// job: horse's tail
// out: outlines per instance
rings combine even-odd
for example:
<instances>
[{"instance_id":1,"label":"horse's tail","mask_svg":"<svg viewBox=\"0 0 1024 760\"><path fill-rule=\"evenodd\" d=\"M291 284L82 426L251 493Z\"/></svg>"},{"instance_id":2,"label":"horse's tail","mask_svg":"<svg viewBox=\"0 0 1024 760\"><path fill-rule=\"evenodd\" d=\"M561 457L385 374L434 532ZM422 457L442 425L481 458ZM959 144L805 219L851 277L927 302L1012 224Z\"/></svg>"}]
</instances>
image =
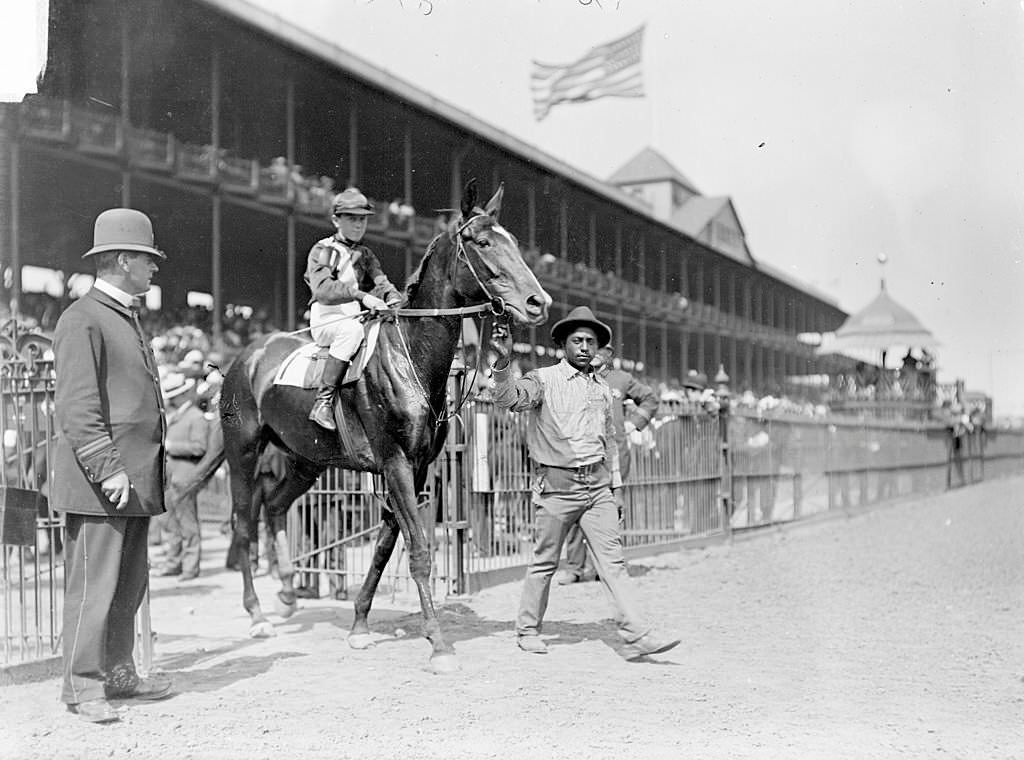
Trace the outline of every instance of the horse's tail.
<instances>
[{"instance_id":1,"label":"horse's tail","mask_svg":"<svg viewBox=\"0 0 1024 760\"><path fill-rule=\"evenodd\" d=\"M225 459L225 454L223 433L220 424L213 424L208 437L206 451L196 466L195 473L190 481L180 489L175 490L174 497L180 499L188 498L197 493L208 483Z\"/></svg>"}]
</instances>

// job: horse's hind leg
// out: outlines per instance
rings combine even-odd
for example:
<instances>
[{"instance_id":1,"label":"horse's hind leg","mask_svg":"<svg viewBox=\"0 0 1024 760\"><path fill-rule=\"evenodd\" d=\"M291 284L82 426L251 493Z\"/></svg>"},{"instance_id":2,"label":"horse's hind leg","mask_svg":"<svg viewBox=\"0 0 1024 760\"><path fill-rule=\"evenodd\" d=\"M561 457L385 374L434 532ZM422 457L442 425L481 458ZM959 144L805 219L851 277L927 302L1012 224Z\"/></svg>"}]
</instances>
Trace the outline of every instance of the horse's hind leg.
<instances>
[{"instance_id":1,"label":"horse's hind leg","mask_svg":"<svg viewBox=\"0 0 1024 760\"><path fill-rule=\"evenodd\" d=\"M278 567L278 575L281 585L275 605L275 611L283 617L290 617L297 608L296 594L293 583L295 570L291 557L286 527L288 510L292 503L313 485L325 468L302 459L292 456L289 460L288 473L267 501L267 518L274 541Z\"/></svg>"},{"instance_id":2,"label":"horse's hind leg","mask_svg":"<svg viewBox=\"0 0 1024 760\"><path fill-rule=\"evenodd\" d=\"M399 523L391 510L384 510L370 568L360 590L354 605L354 622L348 638L349 645L356 649L366 649L372 645L368 623L368 617L376 591L384 570L394 550L399 532Z\"/></svg>"},{"instance_id":3,"label":"horse's hind leg","mask_svg":"<svg viewBox=\"0 0 1024 760\"><path fill-rule=\"evenodd\" d=\"M235 426L225 424L224 434L225 444L225 454L228 461L231 487L233 517L232 552L240 561L243 584L243 605L250 617L249 635L254 638L266 638L274 635L274 629L263 613L253 584L253 570L249 559L253 501L253 485L259 453L260 437L254 422L243 422L240 417L235 417Z\"/></svg>"}]
</instances>

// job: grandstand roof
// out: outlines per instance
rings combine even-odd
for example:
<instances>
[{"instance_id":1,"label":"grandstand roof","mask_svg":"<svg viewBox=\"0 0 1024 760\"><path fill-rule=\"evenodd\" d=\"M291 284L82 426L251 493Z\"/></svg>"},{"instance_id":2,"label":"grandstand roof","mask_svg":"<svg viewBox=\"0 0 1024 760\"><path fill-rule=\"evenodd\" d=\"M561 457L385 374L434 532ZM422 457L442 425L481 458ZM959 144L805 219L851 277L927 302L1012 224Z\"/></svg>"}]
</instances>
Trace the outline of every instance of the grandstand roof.
<instances>
[{"instance_id":1,"label":"grandstand roof","mask_svg":"<svg viewBox=\"0 0 1024 760\"><path fill-rule=\"evenodd\" d=\"M369 84L433 115L470 131L500 147L575 184L656 224L692 237L691 233L674 222L658 218L645 203L616 186L600 180L458 108L397 77L386 70L346 51L329 40L311 33L280 16L243 0L194 0L280 42L301 54L336 67ZM636 162L635 172L645 168L652 174L675 180L694 192L694 185L655 150L647 147L621 170ZM761 271L838 309L835 299L826 297L794 279L762 266L755 266Z\"/></svg>"},{"instance_id":2,"label":"grandstand roof","mask_svg":"<svg viewBox=\"0 0 1024 760\"><path fill-rule=\"evenodd\" d=\"M694 194L700 195L694 184L660 153L651 147L646 147L621 167L608 179L609 183L617 186L669 180L678 183Z\"/></svg>"},{"instance_id":3,"label":"grandstand roof","mask_svg":"<svg viewBox=\"0 0 1024 760\"><path fill-rule=\"evenodd\" d=\"M674 211L671 217L672 223L690 235L695 236L705 229L712 219L716 217L723 208L732 202L728 197L707 197L698 195L688 199L683 205Z\"/></svg>"},{"instance_id":4,"label":"grandstand roof","mask_svg":"<svg viewBox=\"0 0 1024 760\"><path fill-rule=\"evenodd\" d=\"M325 38L317 36L299 27L282 17L242 0L195 0L275 38L303 54L324 61L348 72L360 79L407 102L446 120L468 129L499 146L509 150L587 189L654 221L658 221L642 202L628 194L495 127L465 111L435 97L375 65L344 50Z\"/></svg>"}]
</instances>

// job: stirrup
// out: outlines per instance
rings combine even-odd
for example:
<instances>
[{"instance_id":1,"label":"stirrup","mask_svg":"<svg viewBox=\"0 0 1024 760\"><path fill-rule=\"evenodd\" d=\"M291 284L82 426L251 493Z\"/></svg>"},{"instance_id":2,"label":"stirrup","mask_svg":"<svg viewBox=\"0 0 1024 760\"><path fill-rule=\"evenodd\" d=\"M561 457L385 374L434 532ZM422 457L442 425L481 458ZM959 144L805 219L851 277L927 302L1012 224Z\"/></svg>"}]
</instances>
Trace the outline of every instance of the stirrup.
<instances>
[{"instance_id":1,"label":"stirrup","mask_svg":"<svg viewBox=\"0 0 1024 760\"><path fill-rule=\"evenodd\" d=\"M308 416L309 420L330 431L336 431L337 427L333 417L333 404L319 399L315 403Z\"/></svg>"}]
</instances>

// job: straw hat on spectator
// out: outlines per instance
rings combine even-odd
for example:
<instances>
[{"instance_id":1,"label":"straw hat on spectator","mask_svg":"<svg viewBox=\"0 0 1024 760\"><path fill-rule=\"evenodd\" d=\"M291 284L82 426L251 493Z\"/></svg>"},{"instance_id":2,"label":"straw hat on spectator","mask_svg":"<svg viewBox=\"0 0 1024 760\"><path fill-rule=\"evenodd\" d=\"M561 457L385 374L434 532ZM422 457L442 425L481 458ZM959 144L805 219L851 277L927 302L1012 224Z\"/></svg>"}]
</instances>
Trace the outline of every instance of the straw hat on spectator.
<instances>
[{"instance_id":1,"label":"straw hat on spectator","mask_svg":"<svg viewBox=\"0 0 1024 760\"><path fill-rule=\"evenodd\" d=\"M161 392L165 400L170 400L190 391L196 384L196 380L186 377L182 372L169 372L161 381Z\"/></svg>"}]
</instances>

